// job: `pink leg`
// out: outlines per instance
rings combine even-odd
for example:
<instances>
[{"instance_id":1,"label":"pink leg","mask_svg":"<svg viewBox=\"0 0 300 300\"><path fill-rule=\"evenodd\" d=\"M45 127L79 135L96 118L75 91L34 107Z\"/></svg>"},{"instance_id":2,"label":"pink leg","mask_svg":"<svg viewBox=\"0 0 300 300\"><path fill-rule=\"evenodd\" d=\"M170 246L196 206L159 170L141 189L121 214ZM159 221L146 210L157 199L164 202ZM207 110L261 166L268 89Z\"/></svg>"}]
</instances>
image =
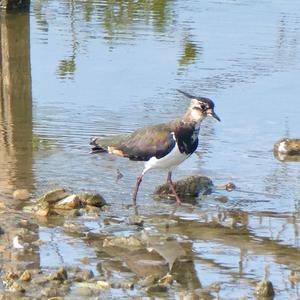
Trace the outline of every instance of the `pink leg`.
<instances>
[{"instance_id":1,"label":"pink leg","mask_svg":"<svg viewBox=\"0 0 300 300\"><path fill-rule=\"evenodd\" d=\"M169 184L171 192L174 194L177 204L177 205L181 205L181 201L175 190L174 186L172 182L171 176L172 174L170 170L168 173L167 179L167 183Z\"/></svg>"},{"instance_id":2,"label":"pink leg","mask_svg":"<svg viewBox=\"0 0 300 300\"><path fill-rule=\"evenodd\" d=\"M135 188L133 194L133 204L135 208L136 206L136 201L137 195L139 188L140 185L142 181L142 176L138 176L137 179Z\"/></svg>"}]
</instances>

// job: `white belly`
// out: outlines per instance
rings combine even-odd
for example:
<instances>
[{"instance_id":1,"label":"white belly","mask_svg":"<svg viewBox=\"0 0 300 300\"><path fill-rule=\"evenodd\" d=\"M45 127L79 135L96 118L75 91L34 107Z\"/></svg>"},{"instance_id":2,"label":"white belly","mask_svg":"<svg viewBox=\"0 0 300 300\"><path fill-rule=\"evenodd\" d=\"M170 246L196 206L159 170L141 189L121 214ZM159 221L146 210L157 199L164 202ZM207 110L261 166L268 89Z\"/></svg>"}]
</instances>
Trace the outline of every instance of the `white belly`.
<instances>
[{"instance_id":1,"label":"white belly","mask_svg":"<svg viewBox=\"0 0 300 300\"><path fill-rule=\"evenodd\" d=\"M185 159L189 157L189 156L184 153L181 153L176 145L172 151L169 154L162 158L158 159L155 157L150 158L146 163L145 161L145 167L142 173L143 176L148 170L152 169L165 169L169 171L170 171L185 160Z\"/></svg>"}]
</instances>

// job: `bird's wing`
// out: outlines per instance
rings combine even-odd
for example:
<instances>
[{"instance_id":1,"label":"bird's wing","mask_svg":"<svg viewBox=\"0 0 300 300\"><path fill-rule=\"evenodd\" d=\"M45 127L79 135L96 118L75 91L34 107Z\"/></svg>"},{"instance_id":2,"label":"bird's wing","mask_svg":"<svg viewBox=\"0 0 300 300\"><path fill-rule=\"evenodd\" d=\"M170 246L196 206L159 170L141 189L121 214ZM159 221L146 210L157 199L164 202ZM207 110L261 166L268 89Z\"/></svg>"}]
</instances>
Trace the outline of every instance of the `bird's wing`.
<instances>
[{"instance_id":1,"label":"bird's wing","mask_svg":"<svg viewBox=\"0 0 300 300\"><path fill-rule=\"evenodd\" d=\"M97 151L99 152L106 152L125 157L127 157L132 160L148 161L153 156L160 158L164 156L170 152L175 145L175 140L172 133L172 130L168 124L160 124L158 125L148 126L137 130L130 135L117 137L117 139L111 139L110 142L108 138L104 139L99 138L94 140L93 145L104 151Z\"/></svg>"}]
</instances>

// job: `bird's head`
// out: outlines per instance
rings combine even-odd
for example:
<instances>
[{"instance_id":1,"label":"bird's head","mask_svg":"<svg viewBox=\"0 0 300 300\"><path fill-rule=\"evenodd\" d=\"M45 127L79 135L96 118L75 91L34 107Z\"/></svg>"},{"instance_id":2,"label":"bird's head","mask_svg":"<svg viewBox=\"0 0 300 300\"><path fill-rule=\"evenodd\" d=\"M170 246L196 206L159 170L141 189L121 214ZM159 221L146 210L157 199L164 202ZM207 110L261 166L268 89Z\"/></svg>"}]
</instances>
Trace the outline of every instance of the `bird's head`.
<instances>
[{"instance_id":1,"label":"bird's head","mask_svg":"<svg viewBox=\"0 0 300 300\"><path fill-rule=\"evenodd\" d=\"M189 108L187 113L192 120L193 121L197 122L201 122L202 120L208 116L210 116L214 118L219 121L221 121L220 119L214 111L214 103L211 99L204 97L199 97L193 96L187 93L180 90L177 90L181 93L187 97L191 100Z\"/></svg>"}]
</instances>

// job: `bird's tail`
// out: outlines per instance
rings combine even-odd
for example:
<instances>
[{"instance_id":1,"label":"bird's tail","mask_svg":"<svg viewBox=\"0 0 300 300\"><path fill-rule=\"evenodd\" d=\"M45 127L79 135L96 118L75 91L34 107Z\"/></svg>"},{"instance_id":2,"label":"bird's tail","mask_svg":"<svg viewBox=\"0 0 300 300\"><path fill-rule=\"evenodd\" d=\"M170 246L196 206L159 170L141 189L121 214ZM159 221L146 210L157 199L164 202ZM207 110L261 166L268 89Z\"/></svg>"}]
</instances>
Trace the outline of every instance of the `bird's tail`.
<instances>
[{"instance_id":1,"label":"bird's tail","mask_svg":"<svg viewBox=\"0 0 300 300\"><path fill-rule=\"evenodd\" d=\"M120 136L116 136L96 137L91 137L90 142L91 148L91 152L92 154L97 153L105 153L109 152L109 147L116 147L120 145L124 138L124 135Z\"/></svg>"}]
</instances>

